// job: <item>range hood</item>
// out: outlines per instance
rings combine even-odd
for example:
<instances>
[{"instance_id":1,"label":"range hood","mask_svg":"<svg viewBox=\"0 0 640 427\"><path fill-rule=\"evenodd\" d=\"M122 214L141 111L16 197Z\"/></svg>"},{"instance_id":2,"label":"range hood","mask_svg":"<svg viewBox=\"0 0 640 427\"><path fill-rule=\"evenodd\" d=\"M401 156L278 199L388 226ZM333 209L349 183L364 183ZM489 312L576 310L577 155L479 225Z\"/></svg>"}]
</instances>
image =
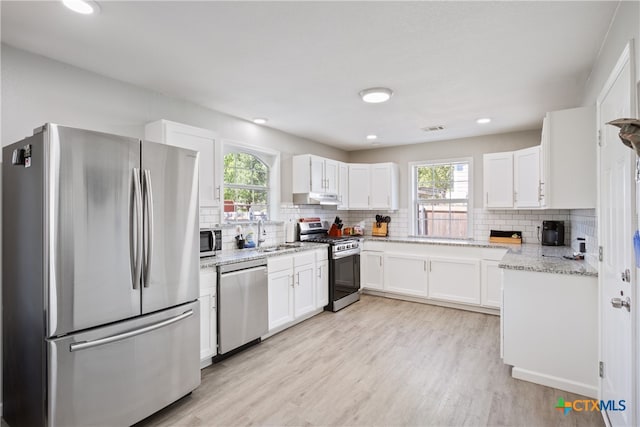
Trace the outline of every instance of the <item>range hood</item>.
<instances>
[{"instance_id":1,"label":"range hood","mask_svg":"<svg viewBox=\"0 0 640 427\"><path fill-rule=\"evenodd\" d=\"M293 204L300 205L323 205L336 206L340 204L337 194L325 193L293 193Z\"/></svg>"}]
</instances>

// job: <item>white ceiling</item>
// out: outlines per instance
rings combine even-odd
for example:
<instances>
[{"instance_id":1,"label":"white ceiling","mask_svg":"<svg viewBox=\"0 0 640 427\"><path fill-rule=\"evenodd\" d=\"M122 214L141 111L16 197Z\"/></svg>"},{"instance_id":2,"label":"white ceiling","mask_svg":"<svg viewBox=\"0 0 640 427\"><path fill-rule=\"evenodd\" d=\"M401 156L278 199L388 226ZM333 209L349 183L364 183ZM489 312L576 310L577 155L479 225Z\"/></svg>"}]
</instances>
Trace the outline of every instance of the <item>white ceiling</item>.
<instances>
[{"instance_id":1,"label":"white ceiling","mask_svg":"<svg viewBox=\"0 0 640 427\"><path fill-rule=\"evenodd\" d=\"M405 144L539 128L545 111L578 106L588 77L618 2L481 2L201 2L125 2L99 1L101 14L89 17L74 14L58 2L2 2L2 42L114 78L197 103L242 118L269 117L268 126L348 150L372 147L364 138L369 133L377 134L381 145ZM364 104L357 95L361 88L386 85L396 92L386 104ZM444 125L446 130L426 134L421 127ZM480 126L474 120L487 116L493 118L492 124Z\"/></svg>"}]
</instances>

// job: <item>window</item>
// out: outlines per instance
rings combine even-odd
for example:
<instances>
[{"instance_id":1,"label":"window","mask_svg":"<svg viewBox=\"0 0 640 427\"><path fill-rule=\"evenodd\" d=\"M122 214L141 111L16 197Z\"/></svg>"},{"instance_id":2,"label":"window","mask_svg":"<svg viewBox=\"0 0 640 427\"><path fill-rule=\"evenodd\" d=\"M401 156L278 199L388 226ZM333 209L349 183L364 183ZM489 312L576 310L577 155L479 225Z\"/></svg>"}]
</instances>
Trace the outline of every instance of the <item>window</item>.
<instances>
[{"instance_id":1,"label":"window","mask_svg":"<svg viewBox=\"0 0 640 427\"><path fill-rule=\"evenodd\" d=\"M429 237L466 238L471 237L470 212L472 207L470 202L471 186L471 159L457 159L459 160L411 163L413 211L412 216L415 235Z\"/></svg>"},{"instance_id":2,"label":"window","mask_svg":"<svg viewBox=\"0 0 640 427\"><path fill-rule=\"evenodd\" d=\"M270 188L269 166L257 156L248 152L232 151L224 155L224 220L229 221L250 221L262 219L267 220L269 216Z\"/></svg>"}]
</instances>

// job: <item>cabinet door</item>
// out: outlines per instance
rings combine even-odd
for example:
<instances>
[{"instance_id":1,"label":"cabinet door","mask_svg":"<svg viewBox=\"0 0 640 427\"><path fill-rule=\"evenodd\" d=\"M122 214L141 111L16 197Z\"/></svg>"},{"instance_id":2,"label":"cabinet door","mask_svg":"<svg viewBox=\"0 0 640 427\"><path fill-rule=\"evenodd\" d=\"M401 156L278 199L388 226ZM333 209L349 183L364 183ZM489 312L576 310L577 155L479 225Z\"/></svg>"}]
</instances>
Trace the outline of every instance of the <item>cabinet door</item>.
<instances>
[{"instance_id":1,"label":"cabinet door","mask_svg":"<svg viewBox=\"0 0 640 427\"><path fill-rule=\"evenodd\" d=\"M205 288L201 290L201 294L198 300L200 304L200 352L201 368L211 364L211 358L217 353L216 308L216 304L215 289L209 288Z\"/></svg>"},{"instance_id":2,"label":"cabinet door","mask_svg":"<svg viewBox=\"0 0 640 427\"><path fill-rule=\"evenodd\" d=\"M427 259L422 257L403 254L398 254L388 253L384 255L384 287L386 291L396 292L407 295L426 297L428 288Z\"/></svg>"},{"instance_id":3,"label":"cabinet door","mask_svg":"<svg viewBox=\"0 0 640 427\"><path fill-rule=\"evenodd\" d=\"M391 209L391 173L392 173L390 165L384 164L373 164L370 166L371 176L370 199L370 207L374 209Z\"/></svg>"},{"instance_id":4,"label":"cabinet door","mask_svg":"<svg viewBox=\"0 0 640 427\"><path fill-rule=\"evenodd\" d=\"M363 251L361 254L361 287L365 289L383 290L383 283L384 278L383 273L384 272L383 265L383 252L369 251Z\"/></svg>"},{"instance_id":5,"label":"cabinet door","mask_svg":"<svg viewBox=\"0 0 640 427\"><path fill-rule=\"evenodd\" d=\"M349 207L351 209L369 209L370 179L370 168L368 164L349 164L349 183L348 187Z\"/></svg>"},{"instance_id":6,"label":"cabinet door","mask_svg":"<svg viewBox=\"0 0 640 427\"><path fill-rule=\"evenodd\" d=\"M540 207L540 146L536 146L514 152L514 175L515 197L514 205L518 208L536 207Z\"/></svg>"},{"instance_id":7,"label":"cabinet door","mask_svg":"<svg viewBox=\"0 0 640 427\"><path fill-rule=\"evenodd\" d=\"M339 163L336 161L328 159L325 159L325 172L324 176L325 180L325 192L333 194L338 194L339 172Z\"/></svg>"},{"instance_id":8,"label":"cabinet door","mask_svg":"<svg viewBox=\"0 0 640 427\"><path fill-rule=\"evenodd\" d=\"M206 130L171 122L165 122L165 143L167 144L189 149L200 152L199 175L199 201L201 207L218 206L220 198L220 183L217 182L215 173L216 155L216 139L213 132Z\"/></svg>"},{"instance_id":9,"label":"cabinet door","mask_svg":"<svg viewBox=\"0 0 640 427\"><path fill-rule=\"evenodd\" d=\"M327 191L325 190L326 184L324 174L324 165L325 161L323 158L315 156L310 156L311 184L311 192L320 193L324 193Z\"/></svg>"},{"instance_id":10,"label":"cabinet door","mask_svg":"<svg viewBox=\"0 0 640 427\"><path fill-rule=\"evenodd\" d=\"M479 260L454 259L447 259L433 258L429 260L429 288L428 297L435 299L473 304L480 304L480 264Z\"/></svg>"},{"instance_id":11,"label":"cabinet door","mask_svg":"<svg viewBox=\"0 0 640 427\"><path fill-rule=\"evenodd\" d=\"M504 153L495 153L485 154L483 160L483 169L484 203L485 208L513 208L513 152L506 152Z\"/></svg>"},{"instance_id":12,"label":"cabinet door","mask_svg":"<svg viewBox=\"0 0 640 427\"><path fill-rule=\"evenodd\" d=\"M200 304L200 351L201 367L208 366L211 362L210 358L217 354L217 326L216 301L217 271L214 269L208 269L200 271L200 295L198 299Z\"/></svg>"},{"instance_id":13,"label":"cabinet door","mask_svg":"<svg viewBox=\"0 0 640 427\"><path fill-rule=\"evenodd\" d=\"M322 308L328 305L328 295L329 291L328 274L328 260L324 260L318 262L316 266L316 297L317 299L316 304L316 308Z\"/></svg>"},{"instance_id":14,"label":"cabinet door","mask_svg":"<svg viewBox=\"0 0 640 427\"><path fill-rule=\"evenodd\" d=\"M294 317L297 318L313 311L316 309L315 298L315 263L296 266L294 272L295 287L294 294Z\"/></svg>"},{"instance_id":15,"label":"cabinet door","mask_svg":"<svg viewBox=\"0 0 640 427\"><path fill-rule=\"evenodd\" d=\"M338 198L339 202L338 209L349 209L348 191L349 179L349 167L347 164L339 162L339 167L338 190Z\"/></svg>"},{"instance_id":16,"label":"cabinet door","mask_svg":"<svg viewBox=\"0 0 640 427\"><path fill-rule=\"evenodd\" d=\"M288 323L294 320L293 305L293 295L294 291L293 270L290 269L268 274L268 302L269 324L269 331Z\"/></svg>"},{"instance_id":17,"label":"cabinet door","mask_svg":"<svg viewBox=\"0 0 640 427\"><path fill-rule=\"evenodd\" d=\"M501 308L502 293L501 274L498 261L482 260L481 263L481 305L490 307Z\"/></svg>"}]
</instances>

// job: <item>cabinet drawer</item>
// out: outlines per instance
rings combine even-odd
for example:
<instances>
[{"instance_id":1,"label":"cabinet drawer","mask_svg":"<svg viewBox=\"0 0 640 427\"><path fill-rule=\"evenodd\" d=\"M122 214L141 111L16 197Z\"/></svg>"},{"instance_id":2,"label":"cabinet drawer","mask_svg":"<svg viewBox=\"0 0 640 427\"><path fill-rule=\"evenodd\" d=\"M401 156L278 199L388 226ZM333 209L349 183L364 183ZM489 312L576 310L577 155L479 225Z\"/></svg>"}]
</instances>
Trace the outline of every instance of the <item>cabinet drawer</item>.
<instances>
[{"instance_id":1,"label":"cabinet drawer","mask_svg":"<svg viewBox=\"0 0 640 427\"><path fill-rule=\"evenodd\" d=\"M271 257L267 258L268 273L291 269L293 268L293 255L283 255L285 256Z\"/></svg>"},{"instance_id":2,"label":"cabinet drawer","mask_svg":"<svg viewBox=\"0 0 640 427\"><path fill-rule=\"evenodd\" d=\"M326 248L322 248L324 249L319 249L315 251L316 257L316 261L318 262L326 260L328 260L328 249Z\"/></svg>"},{"instance_id":3,"label":"cabinet drawer","mask_svg":"<svg viewBox=\"0 0 640 427\"><path fill-rule=\"evenodd\" d=\"M295 255L294 258L294 263L296 267L308 264L312 264L315 263L315 255L314 251L307 251L309 252L300 253Z\"/></svg>"}]
</instances>

